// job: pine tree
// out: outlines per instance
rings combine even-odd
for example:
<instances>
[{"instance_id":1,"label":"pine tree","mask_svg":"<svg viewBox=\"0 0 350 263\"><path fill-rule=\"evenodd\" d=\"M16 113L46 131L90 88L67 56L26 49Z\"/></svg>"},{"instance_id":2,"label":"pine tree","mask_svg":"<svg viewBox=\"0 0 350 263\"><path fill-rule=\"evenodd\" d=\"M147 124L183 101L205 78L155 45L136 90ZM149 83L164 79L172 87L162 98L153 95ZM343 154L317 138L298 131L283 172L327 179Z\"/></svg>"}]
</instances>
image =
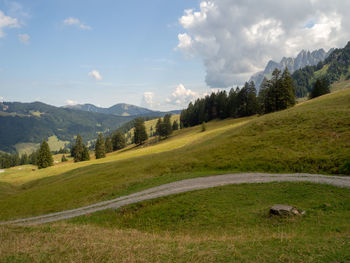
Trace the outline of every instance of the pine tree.
<instances>
[{"instance_id":1,"label":"pine tree","mask_svg":"<svg viewBox=\"0 0 350 263\"><path fill-rule=\"evenodd\" d=\"M82 160L80 161L86 161L90 160L90 158L89 149L84 145L83 145Z\"/></svg>"},{"instance_id":2,"label":"pine tree","mask_svg":"<svg viewBox=\"0 0 350 263\"><path fill-rule=\"evenodd\" d=\"M134 140L135 144L141 145L142 144L148 139L148 135L147 135L145 126L143 118L137 118L136 120L135 118L134 135Z\"/></svg>"},{"instance_id":3,"label":"pine tree","mask_svg":"<svg viewBox=\"0 0 350 263\"><path fill-rule=\"evenodd\" d=\"M74 145L72 146L71 151L71 155L74 159L74 162L78 162L83 161L90 160L89 150L88 149L84 144L81 136L78 134L76 138L76 141Z\"/></svg>"},{"instance_id":4,"label":"pine tree","mask_svg":"<svg viewBox=\"0 0 350 263\"><path fill-rule=\"evenodd\" d=\"M258 113L259 109L258 99L257 98L256 93L257 93L254 82L252 80L248 85L247 96L246 115L249 116L253 115Z\"/></svg>"},{"instance_id":5,"label":"pine tree","mask_svg":"<svg viewBox=\"0 0 350 263\"><path fill-rule=\"evenodd\" d=\"M112 138L113 148L114 152L115 151L122 149L126 147L126 140L124 135L119 131L115 133Z\"/></svg>"},{"instance_id":6,"label":"pine tree","mask_svg":"<svg viewBox=\"0 0 350 263\"><path fill-rule=\"evenodd\" d=\"M317 79L313 86L313 87L309 96L310 100L311 99L330 93L329 83L327 79L325 78L321 78L323 79Z\"/></svg>"},{"instance_id":7,"label":"pine tree","mask_svg":"<svg viewBox=\"0 0 350 263\"><path fill-rule=\"evenodd\" d=\"M39 153L39 149L33 152L29 155L29 163L33 165L37 165L37 162Z\"/></svg>"},{"instance_id":8,"label":"pine tree","mask_svg":"<svg viewBox=\"0 0 350 263\"><path fill-rule=\"evenodd\" d=\"M280 101L279 110L281 110L286 109L295 105L295 97L294 82L292 77L287 67L286 67L281 77L281 86L280 88L281 92L281 96L279 100Z\"/></svg>"},{"instance_id":9,"label":"pine tree","mask_svg":"<svg viewBox=\"0 0 350 263\"><path fill-rule=\"evenodd\" d=\"M157 121L156 126L156 134L159 136L161 136L161 128L162 120L160 117Z\"/></svg>"},{"instance_id":10,"label":"pine tree","mask_svg":"<svg viewBox=\"0 0 350 263\"><path fill-rule=\"evenodd\" d=\"M82 138L79 133L76 138L76 141L71 150L71 155L74 159L74 162L78 162L83 161L83 156L84 146Z\"/></svg>"},{"instance_id":11,"label":"pine tree","mask_svg":"<svg viewBox=\"0 0 350 263\"><path fill-rule=\"evenodd\" d=\"M201 131L204 132L206 131L206 124L204 121L201 126Z\"/></svg>"},{"instance_id":12,"label":"pine tree","mask_svg":"<svg viewBox=\"0 0 350 263\"><path fill-rule=\"evenodd\" d=\"M166 114L163 119L163 126L164 124L163 131L163 136L167 137L166 138L171 135L172 131L171 118L171 114Z\"/></svg>"},{"instance_id":13,"label":"pine tree","mask_svg":"<svg viewBox=\"0 0 350 263\"><path fill-rule=\"evenodd\" d=\"M53 165L53 159L48 143L44 140L41 145L40 148L38 157L37 161L37 165L39 169L46 168Z\"/></svg>"},{"instance_id":14,"label":"pine tree","mask_svg":"<svg viewBox=\"0 0 350 263\"><path fill-rule=\"evenodd\" d=\"M63 155L61 159L61 162L67 162L68 160L64 154Z\"/></svg>"},{"instance_id":15,"label":"pine tree","mask_svg":"<svg viewBox=\"0 0 350 263\"><path fill-rule=\"evenodd\" d=\"M172 130L175 131L179 129L179 125L177 121L178 120L174 120L172 127Z\"/></svg>"},{"instance_id":16,"label":"pine tree","mask_svg":"<svg viewBox=\"0 0 350 263\"><path fill-rule=\"evenodd\" d=\"M95 149L95 153L96 159L104 158L106 156L105 145L104 139L101 133L98 136L97 141L96 139Z\"/></svg>"},{"instance_id":17,"label":"pine tree","mask_svg":"<svg viewBox=\"0 0 350 263\"><path fill-rule=\"evenodd\" d=\"M21 155L20 162L21 165L24 165L29 163L29 159L27 153L25 153Z\"/></svg>"},{"instance_id":18,"label":"pine tree","mask_svg":"<svg viewBox=\"0 0 350 263\"><path fill-rule=\"evenodd\" d=\"M267 111L266 106L267 108L268 91L270 86L269 82L265 76L260 86L258 98L259 108L259 113L262 114L266 113Z\"/></svg>"},{"instance_id":19,"label":"pine tree","mask_svg":"<svg viewBox=\"0 0 350 263\"><path fill-rule=\"evenodd\" d=\"M108 136L105 140L105 149L106 153L109 153L113 151L113 144L111 138Z\"/></svg>"}]
</instances>

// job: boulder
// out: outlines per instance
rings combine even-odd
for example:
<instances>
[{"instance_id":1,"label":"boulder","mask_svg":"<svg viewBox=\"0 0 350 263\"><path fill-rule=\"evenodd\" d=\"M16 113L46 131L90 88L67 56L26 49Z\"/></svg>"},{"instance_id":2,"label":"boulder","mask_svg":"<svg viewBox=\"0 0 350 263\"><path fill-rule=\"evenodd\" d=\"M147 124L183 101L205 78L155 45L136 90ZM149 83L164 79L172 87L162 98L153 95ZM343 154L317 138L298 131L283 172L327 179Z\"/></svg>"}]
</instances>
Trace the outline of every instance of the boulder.
<instances>
[{"instance_id":1,"label":"boulder","mask_svg":"<svg viewBox=\"0 0 350 263\"><path fill-rule=\"evenodd\" d=\"M283 216L294 215L304 215L305 213L305 211L298 210L298 209L292 206L277 204L270 208L270 214L273 215Z\"/></svg>"}]
</instances>

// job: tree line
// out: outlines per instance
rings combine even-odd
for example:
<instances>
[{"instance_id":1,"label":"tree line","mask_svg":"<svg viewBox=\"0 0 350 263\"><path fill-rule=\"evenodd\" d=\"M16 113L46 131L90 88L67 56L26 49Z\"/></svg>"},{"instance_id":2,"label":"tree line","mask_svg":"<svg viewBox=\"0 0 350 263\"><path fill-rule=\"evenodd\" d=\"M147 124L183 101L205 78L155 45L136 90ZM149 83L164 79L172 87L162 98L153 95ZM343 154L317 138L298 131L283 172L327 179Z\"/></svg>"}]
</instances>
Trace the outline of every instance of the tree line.
<instances>
[{"instance_id":1,"label":"tree line","mask_svg":"<svg viewBox=\"0 0 350 263\"><path fill-rule=\"evenodd\" d=\"M249 116L257 114L262 114L285 109L294 105L295 103L294 86L292 77L287 68L286 68L283 73L277 69L273 72L271 80L264 79L258 95L254 82L246 82L242 88L231 89L228 94L224 91L220 91L207 96L201 99L197 99L194 104L191 102L188 107L181 112L180 120L183 127L188 127L197 125L215 119L222 119L230 117L236 118Z\"/></svg>"}]
</instances>

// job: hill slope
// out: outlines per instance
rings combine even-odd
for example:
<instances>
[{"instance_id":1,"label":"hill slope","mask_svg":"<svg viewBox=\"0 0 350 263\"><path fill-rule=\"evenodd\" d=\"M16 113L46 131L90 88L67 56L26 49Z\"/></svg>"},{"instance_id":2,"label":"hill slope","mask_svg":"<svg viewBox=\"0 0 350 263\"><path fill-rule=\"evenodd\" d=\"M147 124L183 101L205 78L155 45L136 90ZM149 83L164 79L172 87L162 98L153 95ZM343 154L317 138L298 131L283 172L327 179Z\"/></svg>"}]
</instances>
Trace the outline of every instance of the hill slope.
<instances>
[{"instance_id":1,"label":"hill slope","mask_svg":"<svg viewBox=\"0 0 350 263\"><path fill-rule=\"evenodd\" d=\"M0 150L7 151L14 151L17 144L24 143L31 143L36 144L49 137L55 136L62 141L72 141L74 137L79 133L83 136L85 140L90 140L95 138L98 132L105 132L116 129L126 122L131 120L133 117L125 117L109 115L99 113L87 112L76 110L60 108L38 102L30 103L5 102L0 104L0 122L2 126L0 130Z\"/></svg>"},{"instance_id":2,"label":"hill slope","mask_svg":"<svg viewBox=\"0 0 350 263\"><path fill-rule=\"evenodd\" d=\"M33 181L22 184L16 194L10 194L0 199L0 219L6 219L34 215L77 207L108 199L157 185L190 177L241 171L326 173L334 174L343 172L343 166L350 157L350 90L346 89L301 104L291 109L262 116L243 119L216 121L208 123L206 132L202 132L199 126L178 131L167 140L153 146L129 149L111 154L105 159L75 164L70 163L34 172L16 175L21 180L29 176ZM0 178L3 182L12 182L17 173L7 175L7 170ZM47 177L39 180L34 179L40 177Z\"/></svg>"}]
</instances>

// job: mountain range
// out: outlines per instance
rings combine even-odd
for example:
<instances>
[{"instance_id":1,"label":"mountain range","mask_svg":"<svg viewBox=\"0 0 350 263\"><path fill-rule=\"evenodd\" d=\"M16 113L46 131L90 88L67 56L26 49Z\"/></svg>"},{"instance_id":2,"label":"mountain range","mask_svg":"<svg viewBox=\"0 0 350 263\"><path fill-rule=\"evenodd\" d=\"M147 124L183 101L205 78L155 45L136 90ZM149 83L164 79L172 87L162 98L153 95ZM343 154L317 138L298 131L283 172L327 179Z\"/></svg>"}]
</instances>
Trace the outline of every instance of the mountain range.
<instances>
[{"instance_id":1,"label":"mountain range","mask_svg":"<svg viewBox=\"0 0 350 263\"><path fill-rule=\"evenodd\" d=\"M335 49L328 55L326 59L312 66L307 66L303 68L296 70L292 75L294 80L295 88L295 92L298 97L305 97L310 92L312 88L314 83L317 79L324 78L331 84L338 81L349 80L350 78L350 42L343 48L339 48Z\"/></svg>"},{"instance_id":2,"label":"mountain range","mask_svg":"<svg viewBox=\"0 0 350 263\"><path fill-rule=\"evenodd\" d=\"M127 104L118 104L110 108L106 109L91 105L84 105L64 107L57 107L38 102L29 103L11 102L0 102L0 121L1 125L0 134L0 151L11 152L25 152L32 151L44 139L53 138L56 148L66 145L73 141L75 136L80 133L86 142L96 139L97 133L108 133L112 132L133 119L137 117L159 117L164 116L167 112L159 112ZM170 113L177 113L178 111L168 112ZM55 150L53 145L49 145Z\"/></svg>"},{"instance_id":3,"label":"mountain range","mask_svg":"<svg viewBox=\"0 0 350 263\"><path fill-rule=\"evenodd\" d=\"M327 52L323 49L319 49L311 52L310 51L302 50L295 58L291 57L283 57L281 61L278 63L274 61L270 60L267 64L264 70L255 74L250 78L249 82L253 80L258 90L265 76L268 80L270 78L272 73L276 68L282 71L287 67L290 72L292 73L299 69L303 68L307 66L313 66L326 59L335 49L331 49Z\"/></svg>"},{"instance_id":4,"label":"mountain range","mask_svg":"<svg viewBox=\"0 0 350 263\"><path fill-rule=\"evenodd\" d=\"M68 105L63 107L66 108L85 111L98 113L109 114L119 116L145 116L150 117L154 116L158 117L159 116L163 116L168 113L177 114L178 114L182 111L178 110L172 111L167 112L155 111L145 108L133 105L123 103L119 103L108 108L99 107L92 104L86 104Z\"/></svg>"}]
</instances>

